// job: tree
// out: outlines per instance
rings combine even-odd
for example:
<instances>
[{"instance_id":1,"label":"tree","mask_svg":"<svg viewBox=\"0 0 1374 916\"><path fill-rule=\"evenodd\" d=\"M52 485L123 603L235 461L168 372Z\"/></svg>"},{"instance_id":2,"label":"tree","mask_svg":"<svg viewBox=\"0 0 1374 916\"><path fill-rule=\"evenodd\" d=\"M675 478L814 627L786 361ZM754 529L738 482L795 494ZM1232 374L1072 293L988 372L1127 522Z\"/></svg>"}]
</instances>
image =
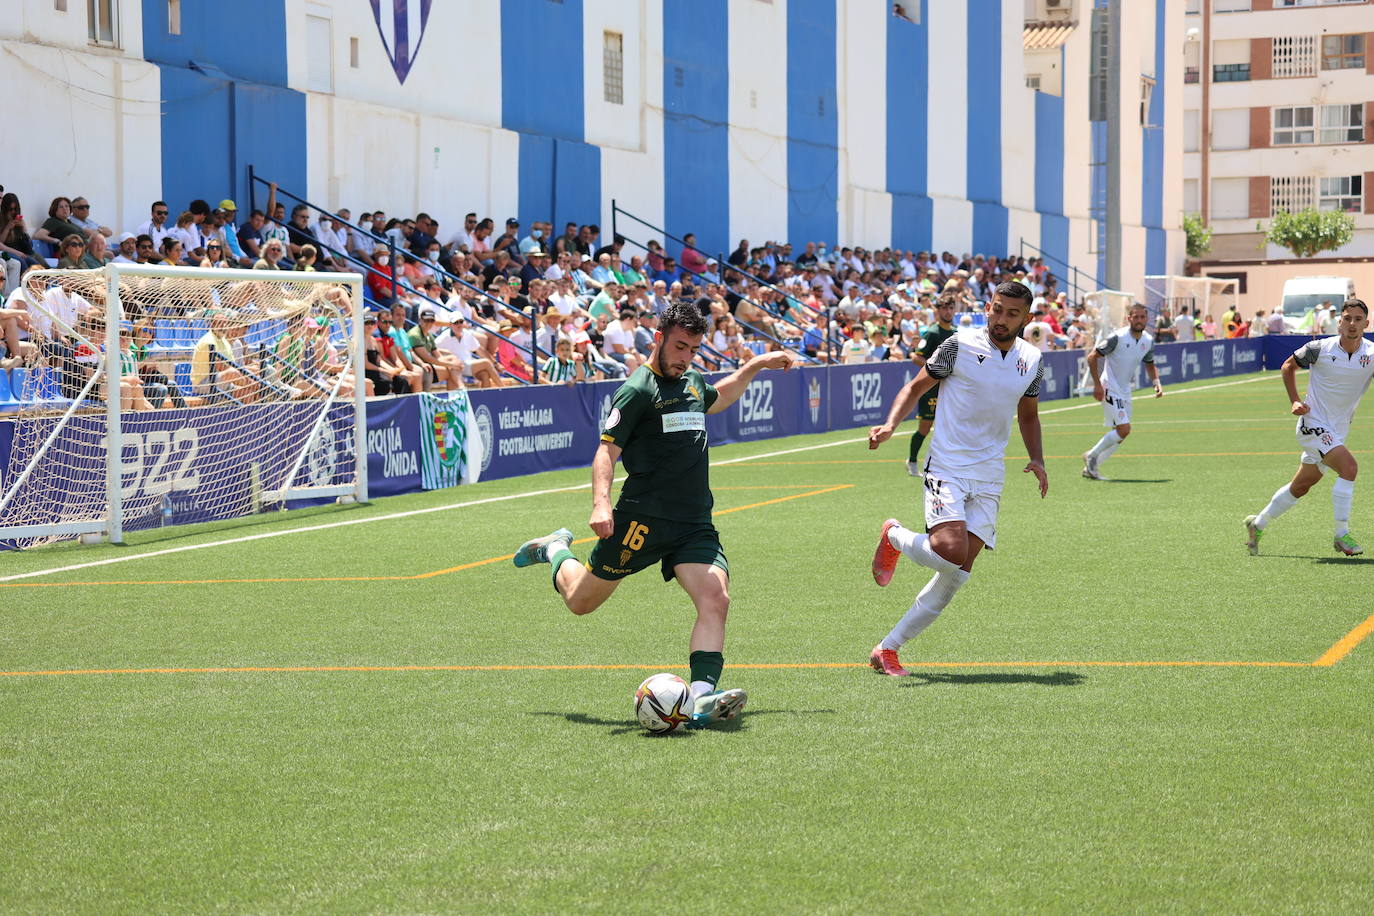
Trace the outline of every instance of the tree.
<instances>
[{"instance_id":1,"label":"tree","mask_svg":"<svg viewBox=\"0 0 1374 916\"><path fill-rule=\"evenodd\" d=\"M1288 249L1297 257L1311 257L1323 251L1336 250L1350 241L1354 230L1354 219L1349 213L1336 210L1321 210L1311 208L1297 213L1279 212L1272 219L1266 234L1266 241ZM1257 228L1263 231L1263 224L1257 224Z\"/></svg>"},{"instance_id":2,"label":"tree","mask_svg":"<svg viewBox=\"0 0 1374 916\"><path fill-rule=\"evenodd\" d=\"M1183 219L1183 228L1186 234L1186 253L1188 257L1197 258L1207 253L1211 248L1212 231L1201 219L1198 214L1186 214Z\"/></svg>"}]
</instances>

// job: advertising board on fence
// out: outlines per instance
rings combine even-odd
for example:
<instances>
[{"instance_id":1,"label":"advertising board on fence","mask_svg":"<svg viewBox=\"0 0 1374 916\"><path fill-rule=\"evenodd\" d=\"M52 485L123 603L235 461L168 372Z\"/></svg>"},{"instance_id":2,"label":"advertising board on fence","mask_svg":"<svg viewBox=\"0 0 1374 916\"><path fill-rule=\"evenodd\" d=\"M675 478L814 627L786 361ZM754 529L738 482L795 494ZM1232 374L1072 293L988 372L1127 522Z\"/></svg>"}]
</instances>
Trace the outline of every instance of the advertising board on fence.
<instances>
[{"instance_id":1,"label":"advertising board on fence","mask_svg":"<svg viewBox=\"0 0 1374 916\"><path fill-rule=\"evenodd\" d=\"M589 465L618 382L609 382L469 390L464 404L435 396L426 411L420 397L376 398L367 403L367 459L370 496L387 496L455 482L465 477L504 478ZM800 367L789 372L771 371L756 375L734 406L708 417L707 430L714 445L869 426L882 422L897 392L918 371L911 362L820 367ZM1156 366L1165 385L1278 367L1306 338L1298 336L1164 344L1156 347ZM126 479L136 486L140 454L156 453L159 437L195 435L218 412L197 408L186 413L128 414L126 432L148 447L143 451L126 441ZM1042 401L1072 397L1084 370L1083 351L1052 351L1043 355ZM213 516L200 507L194 489L172 488L177 521L204 521ZM0 481L13 475L11 450L12 424L0 422ZM341 454L332 461L311 462L308 467L328 468L352 459ZM301 412L303 427L311 407L286 404L288 410ZM708 377L714 383L725 376L721 372ZM474 437L481 445L480 454L472 449ZM255 425L246 422L237 428L250 431ZM434 402L445 408L436 414ZM302 427L290 435L305 435Z\"/></svg>"}]
</instances>

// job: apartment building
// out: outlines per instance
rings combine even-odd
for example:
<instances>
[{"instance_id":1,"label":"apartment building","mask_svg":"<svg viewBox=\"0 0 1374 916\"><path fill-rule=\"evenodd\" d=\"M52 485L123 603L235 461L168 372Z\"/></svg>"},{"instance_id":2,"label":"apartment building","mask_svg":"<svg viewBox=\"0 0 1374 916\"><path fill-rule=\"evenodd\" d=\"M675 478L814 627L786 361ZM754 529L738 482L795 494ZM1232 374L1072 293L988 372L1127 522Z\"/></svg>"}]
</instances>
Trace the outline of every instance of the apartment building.
<instances>
[{"instance_id":1,"label":"apartment building","mask_svg":"<svg viewBox=\"0 0 1374 916\"><path fill-rule=\"evenodd\" d=\"M1295 211L1314 207L1343 210L1355 216L1356 234L1334 257L1347 260L1374 259L1374 50L1374 3L1369 0L1185 0L1183 205L1185 212L1200 214L1213 231L1213 248L1206 259L1266 264L1292 257L1288 250L1265 244L1257 225L1278 211ZM1309 270L1290 264L1290 272L1332 272L1329 260L1321 269Z\"/></svg>"}]
</instances>

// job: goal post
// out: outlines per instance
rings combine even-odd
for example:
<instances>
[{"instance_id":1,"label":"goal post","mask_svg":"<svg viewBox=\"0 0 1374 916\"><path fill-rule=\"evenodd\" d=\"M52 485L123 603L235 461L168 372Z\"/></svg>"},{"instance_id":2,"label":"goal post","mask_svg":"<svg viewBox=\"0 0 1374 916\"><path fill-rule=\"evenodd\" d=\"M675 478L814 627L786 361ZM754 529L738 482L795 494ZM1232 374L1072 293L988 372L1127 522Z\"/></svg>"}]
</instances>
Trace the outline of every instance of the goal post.
<instances>
[{"instance_id":1,"label":"goal post","mask_svg":"<svg viewBox=\"0 0 1374 916\"><path fill-rule=\"evenodd\" d=\"M125 532L172 524L224 520L309 500L367 500L362 278L358 274L272 271L112 264L97 270L37 270L25 276L22 297L28 338L22 366L10 372L14 403L0 420L11 425L9 453L0 462L0 547L29 547L78 536L122 541Z\"/></svg>"}]
</instances>

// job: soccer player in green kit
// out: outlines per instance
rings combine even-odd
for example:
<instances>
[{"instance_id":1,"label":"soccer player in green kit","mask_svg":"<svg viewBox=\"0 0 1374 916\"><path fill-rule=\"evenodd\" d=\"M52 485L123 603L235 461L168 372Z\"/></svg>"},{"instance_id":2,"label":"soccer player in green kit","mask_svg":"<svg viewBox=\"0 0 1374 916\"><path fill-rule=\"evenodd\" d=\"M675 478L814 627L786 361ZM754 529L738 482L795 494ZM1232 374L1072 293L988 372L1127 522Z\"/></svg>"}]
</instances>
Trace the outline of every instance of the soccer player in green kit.
<instances>
[{"instance_id":1,"label":"soccer player in green kit","mask_svg":"<svg viewBox=\"0 0 1374 916\"><path fill-rule=\"evenodd\" d=\"M954 294L944 293L937 299L935 309L937 325L923 334L912 360L923 367L944 341L953 336L957 330L953 324L956 302ZM907 465L908 475L921 477L918 455L924 440L929 434L935 418L939 388L938 383L922 396L917 404L918 430L911 436Z\"/></svg>"},{"instance_id":2,"label":"soccer player in green kit","mask_svg":"<svg viewBox=\"0 0 1374 916\"><path fill-rule=\"evenodd\" d=\"M554 586L574 615L590 614L608 599L623 578L659 562L665 581L676 578L696 606L697 615L690 641L690 686L693 704L689 728L737 717L747 700L743 689L719 690L728 606L728 565L711 517L713 498L709 485L709 461L705 414L723 412L739 398L760 369L790 369L793 357L783 351L756 355L713 388L692 365L707 330L706 320L693 304L673 304L662 314L649 359L616 390L592 467L593 504L589 524L599 539L584 566L571 553L572 532L565 528L522 544L513 559L518 568L546 562L552 565ZM614 511L609 500L616 460L622 460L628 475Z\"/></svg>"}]
</instances>

